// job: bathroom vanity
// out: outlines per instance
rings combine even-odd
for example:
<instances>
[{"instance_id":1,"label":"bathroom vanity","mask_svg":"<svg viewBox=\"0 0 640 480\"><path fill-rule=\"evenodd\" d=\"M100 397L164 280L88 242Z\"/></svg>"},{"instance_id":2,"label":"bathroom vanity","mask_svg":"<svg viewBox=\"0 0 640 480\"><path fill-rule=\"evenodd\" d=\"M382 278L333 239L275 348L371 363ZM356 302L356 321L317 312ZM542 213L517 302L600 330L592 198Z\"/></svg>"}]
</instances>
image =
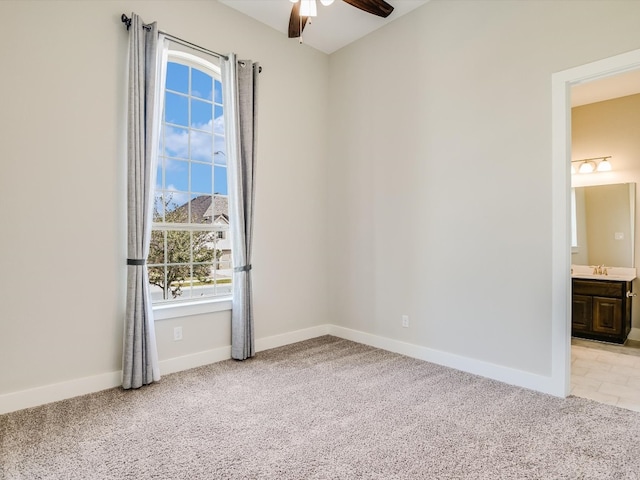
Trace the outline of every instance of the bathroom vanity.
<instances>
[{"instance_id":1,"label":"bathroom vanity","mask_svg":"<svg viewBox=\"0 0 640 480\"><path fill-rule=\"evenodd\" d=\"M631 328L631 318L632 282L621 279L607 279L604 275L601 279L591 278L572 278L572 336L621 344L625 342Z\"/></svg>"},{"instance_id":2,"label":"bathroom vanity","mask_svg":"<svg viewBox=\"0 0 640 480\"><path fill-rule=\"evenodd\" d=\"M577 187L572 188L572 240L571 244L572 310L572 336L621 344L625 342L631 329L632 317L631 313L634 294L631 288L636 275L634 252L636 248L635 232L636 200L635 183L625 183Z\"/></svg>"}]
</instances>

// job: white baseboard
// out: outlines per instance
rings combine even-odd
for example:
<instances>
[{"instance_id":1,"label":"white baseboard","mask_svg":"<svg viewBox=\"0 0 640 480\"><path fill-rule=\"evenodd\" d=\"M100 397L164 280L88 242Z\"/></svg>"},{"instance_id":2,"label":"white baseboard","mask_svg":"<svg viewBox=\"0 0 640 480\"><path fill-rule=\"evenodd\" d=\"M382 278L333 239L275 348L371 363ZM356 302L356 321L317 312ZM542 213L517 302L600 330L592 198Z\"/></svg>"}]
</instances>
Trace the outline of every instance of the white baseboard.
<instances>
[{"instance_id":1,"label":"white baseboard","mask_svg":"<svg viewBox=\"0 0 640 480\"><path fill-rule=\"evenodd\" d=\"M631 328L630 332L627 338L627 339L636 341L640 341L640 328Z\"/></svg>"},{"instance_id":2,"label":"white baseboard","mask_svg":"<svg viewBox=\"0 0 640 480\"><path fill-rule=\"evenodd\" d=\"M231 358L231 346L226 346L192 354L163 360L159 362L160 372L161 376L210 364L225 360Z\"/></svg>"},{"instance_id":3,"label":"white baseboard","mask_svg":"<svg viewBox=\"0 0 640 480\"><path fill-rule=\"evenodd\" d=\"M400 354L485 377L500 381L504 383L558 396L557 391L551 377L539 375L466 357L396 340L338 326L330 325L329 334L342 338Z\"/></svg>"},{"instance_id":4,"label":"white baseboard","mask_svg":"<svg viewBox=\"0 0 640 480\"><path fill-rule=\"evenodd\" d=\"M283 334L271 336L256 340L256 351L258 352L298 342L321 336L330 334L331 325L327 324L323 325L294 331Z\"/></svg>"},{"instance_id":5,"label":"white baseboard","mask_svg":"<svg viewBox=\"0 0 640 480\"><path fill-rule=\"evenodd\" d=\"M122 382L122 371L117 371L43 386L0 395L0 414L20 410L120 386ZM222 361L231 358L231 346L226 346L197 353L163 360L159 362L161 376ZM328 334L329 330L329 325L323 325L277 335L256 339L256 350L261 351Z\"/></svg>"},{"instance_id":6,"label":"white baseboard","mask_svg":"<svg viewBox=\"0 0 640 480\"><path fill-rule=\"evenodd\" d=\"M513 385L555 395L551 378L522 371L416 345L334 325L327 324L268 337L256 339L256 351L262 351L325 335L331 335L386 350L489 378ZM120 386L123 372L116 371L93 376L0 395L0 414L19 410ZM230 345L185 356L160 361L161 376L229 359L230 355Z\"/></svg>"},{"instance_id":7,"label":"white baseboard","mask_svg":"<svg viewBox=\"0 0 640 480\"><path fill-rule=\"evenodd\" d=\"M122 371L115 371L98 375L76 379L69 381L52 384L25 390L18 391L0 395L0 414L37 406L62 400L115 387L122 384Z\"/></svg>"}]
</instances>

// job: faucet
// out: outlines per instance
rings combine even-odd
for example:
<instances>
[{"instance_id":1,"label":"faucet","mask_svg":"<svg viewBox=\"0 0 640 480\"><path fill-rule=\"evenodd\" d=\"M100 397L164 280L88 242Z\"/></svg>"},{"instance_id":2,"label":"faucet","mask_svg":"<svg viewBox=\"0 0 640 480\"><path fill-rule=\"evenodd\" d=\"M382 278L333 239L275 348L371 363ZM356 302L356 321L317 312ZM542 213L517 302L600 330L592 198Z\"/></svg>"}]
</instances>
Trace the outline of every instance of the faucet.
<instances>
[{"instance_id":1,"label":"faucet","mask_svg":"<svg viewBox=\"0 0 640 480\"><path fill-rule=\"evenodd\" d=\"M602 265L593 266L593 275L608 275L608 269L604 264Z\"/></svg>"}]
</instances>

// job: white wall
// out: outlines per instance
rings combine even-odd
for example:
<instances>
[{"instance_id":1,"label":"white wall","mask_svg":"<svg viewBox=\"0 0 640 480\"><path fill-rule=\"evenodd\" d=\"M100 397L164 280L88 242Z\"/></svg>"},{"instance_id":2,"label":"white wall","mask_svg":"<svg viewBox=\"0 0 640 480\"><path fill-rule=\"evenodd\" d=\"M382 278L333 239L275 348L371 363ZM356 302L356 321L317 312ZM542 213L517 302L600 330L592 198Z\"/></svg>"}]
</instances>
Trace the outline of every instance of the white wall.
<instances>
[{"instance_id":1,"label":"white wall","mask_svg":"<svg viewBox=\"0 0 640 480\"><path fill-rule=\"evenodd\" d=\"M128 34L120 19L121 13L137 12L147 22L158 20L160 29L219 52L235 51L240 57L260 61L264 68L259 85L259 155L254 260L256 334L259 340L327 322L326 216L326 159L328 75L328 57L216 2L182 1L160 2L134 1L85 2L71 1L0 1L0 91L2 146L0 186L4 228L0 241L0 292L0 395L94 376L110 383L121 368L125 265L125 218L126 66ZM157 322L159 356L164 362L230 345L229 312ZM183 342L172 342L174 325L183 326Z\"/></svg>"},{"instance_id":2,"label":"white wall","mask_svg":"<svg viewBox=\"0 0 640 480\"><path fill-rule=\"evenodd\" d=\"M337 173L328 208L340 237L333 239L332 273L345 282L332 284L331 319L345 327L535 374L551 375L551 77L552 73L640 47L640 34L636 20L640 15L640 2L608 2L435 1L331 56L331 144L330 169ZM401 314L409 314L411 327L401 328Z\"/></svg>"},{"instance_id":3,"label":"white wall","mask_svg":"<svg viewBox=\"0 0 640 480\"><path fill-rule=\"evenodd\" d=\"M514 370L549 376L551 365L551 73L640 47L640 3L621 1L526 2L502 0L434 1L328 57L215 2L186 1L148 2L138 0L102 2L0 1L0 41L3 150L0 183L6 227L0 248L3 300L0 309L0 394L116 372L120 365L124 287L124 101L127 34L119 20L120 13L135 11L148 21L157 20L162 29L221 52L232 51L261 62L259 159L254 270L257 338L268 338L330 323L343 333L348 329ZM166 362L228 346L228 311L209 316L158 321L160 358ZM174 325L182 325L185 339L179 346L169 339ZM400 317L410 315L410 328L402 329Z\"/></svg>"}]
</instances>

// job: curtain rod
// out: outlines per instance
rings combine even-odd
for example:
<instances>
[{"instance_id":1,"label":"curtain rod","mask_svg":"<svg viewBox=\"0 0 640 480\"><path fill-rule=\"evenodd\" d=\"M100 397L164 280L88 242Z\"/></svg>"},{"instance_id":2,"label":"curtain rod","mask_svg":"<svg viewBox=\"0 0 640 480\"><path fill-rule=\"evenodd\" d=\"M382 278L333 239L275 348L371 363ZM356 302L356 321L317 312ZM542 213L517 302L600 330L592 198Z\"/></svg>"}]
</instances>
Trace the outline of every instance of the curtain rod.
<instances>
[{"instance_id":1,"label":"curtain rod","mask_svg":"<svg viewBox=\"0 0 640 480\"><path fill-rule=\"evenodd\" d=\"M183 45L200 51L216 57L221 59L228 60L227 56L205 48L187 41L175 36L162 31L158 32L164 35L171 40L177 43L183 44ZM128 31L132 21L124 12L121 16L121 21L126 24ZM142 25L147 30L151 29L149 25Z\"/></svg>"}]
</instances>

